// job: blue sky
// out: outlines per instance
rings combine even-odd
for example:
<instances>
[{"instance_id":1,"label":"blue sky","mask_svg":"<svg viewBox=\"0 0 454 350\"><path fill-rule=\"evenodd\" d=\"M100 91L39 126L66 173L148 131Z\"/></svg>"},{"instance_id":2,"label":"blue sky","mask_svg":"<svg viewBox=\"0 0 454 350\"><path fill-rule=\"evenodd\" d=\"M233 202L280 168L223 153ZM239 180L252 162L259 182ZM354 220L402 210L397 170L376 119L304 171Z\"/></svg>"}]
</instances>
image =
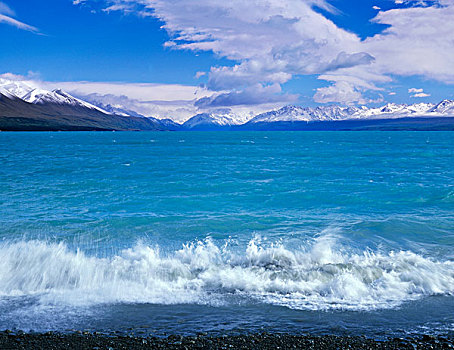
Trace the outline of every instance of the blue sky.
<instances>
[{"instance_id":1,"label":"blue sky","mask_svg":"<svg viewBox=\"0 0 454 350\"><path fill-rule=\"evenodd\" d=\"M172 83L193 84L195 72L202 69L208 70L216 61L211 53L195 54L188 52L166 49L162 46L169 37L165 31L160 29L161 23L153 18L144 19L136 16L116 12L108 14L101 11L93 14L89 6L74 6L70 0L47 0L45 8L39 1L26 0L18 2L9 1L17 15L23 22L32 24L37 27L42 35L5 25L0 26L3 47L7 48L0 56L2 70L24 75L31 71L39 73L46 80L81 80Z\"/></svg>"},{"instance_id":2,"label":"blue sky","mask_svg":"<svg viewBox=\"0 0 454 350\"><path fill-rule=\"evenodd\" d=\"M291 103L309 105L340 103L344 105L360 104L378 105L390 102L404 103L437 102L444 98L454 98L454 64L448 60L454 56L454 41L445 34L454 32L453 4L451 0L414 1L326 0L267 0L245 4L235 0L227 5L223 1L195 0L48 0L44 3L37 0L0 0L0 74L12 74L23 79L63 86L80 94L116 95L119 89L108 90L109 83L124 84L124 96L138 100L138 83L157 90L168 84L191 87L176 95L175 100L189 100L192 94L205 99L197 104L200 108L231 107L240 106L252 109L262 104L264 108ZM79 88L77 82L99 82ZM151 94L150 100L160 100L159 92ZM421 23L427 25L426 33L421 31ZM205 91L194 92L200 84ZM102 92L94 90L102 84Z\"/></svg>"}]
</instances>

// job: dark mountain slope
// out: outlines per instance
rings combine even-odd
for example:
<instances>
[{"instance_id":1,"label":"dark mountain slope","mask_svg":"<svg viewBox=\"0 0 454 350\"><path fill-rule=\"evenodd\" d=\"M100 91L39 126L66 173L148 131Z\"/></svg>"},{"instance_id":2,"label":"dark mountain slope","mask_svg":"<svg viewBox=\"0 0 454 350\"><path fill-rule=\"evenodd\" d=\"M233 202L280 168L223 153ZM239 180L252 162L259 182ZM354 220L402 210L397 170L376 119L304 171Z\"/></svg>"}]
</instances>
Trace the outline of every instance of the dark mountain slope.
<instances>
[{"instance_id":1,"label":"dark mountain slope","mask_svg":"<svg viewBox=\"0 0 454 350\"><path fill-rule=\"evenodd\" d=\"M168 129L158 121L154 119L113 115L103 113L100 111L80 106L64 105L51 103L37 104L32 104L17 98L0 94L0 130L11 131L54 131L63 130L67 131L90 130L164 130Z\"/></svg>"}]
</instances>

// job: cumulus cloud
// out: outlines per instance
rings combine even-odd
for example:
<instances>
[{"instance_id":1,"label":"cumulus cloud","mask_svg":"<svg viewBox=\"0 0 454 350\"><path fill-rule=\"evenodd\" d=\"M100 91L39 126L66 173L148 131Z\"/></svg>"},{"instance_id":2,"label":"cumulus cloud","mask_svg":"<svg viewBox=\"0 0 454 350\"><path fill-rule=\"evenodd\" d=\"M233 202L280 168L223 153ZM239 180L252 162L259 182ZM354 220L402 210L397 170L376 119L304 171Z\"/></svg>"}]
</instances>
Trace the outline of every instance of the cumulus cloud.
<instances>
[{"instance_id":1,"label":"cumulus cloud","mask_svg":"<svg viewBox=\"0 0 454 350\"><path fill-rule=\"evenodd\" d=\"M327 87L319 88L314 96L314 101L320 103L327 103L343 101L348 101L348 103L356 103L363 104L367 103L362 94L360 89L353 84L346 81L337 81L332 85Z\"/></svg>"},{"instance_id":2,"label":"cumulus cloud","mask_svg":"<svg viewBox=\"0 0 454 350\"><path fill-rule=\"evenodd\" d=\"M165 45L172 49L199 51L209 51L233 61L233 66L212 67L208 73L207 88L218 93L202 103L212 104L225 103L246 97L254 87L278 86L299 75L317 75L332 85L317 89L314 98L317 102L362 103L371 99L363 97L371 92L376 94L374 99L380 98L379 90L395 76L419 76L454 85L454 67L451 62L454 55L454 2L450 0L397 0L395 9L379 11L373 21L387 26L382 32L363 41L355 34L342 29L324 15L318 8L335 13L335 9L325 0L234 0L228 1L196 0L105 0L105 11L120 11L159 18L172 38ZM276 94L281 95L277 88Z\"/></svg>"},{"instance_id":3,"label":"cumulus cloud","mask_svg":"<svg viewBox=\"0 0 454 350\"><path fill-rule=\"evenodd\" d=\"M402 8L379 12L372 21L389 26L384 31L361 42L361 49L374 57L374 61L365 70L360 67L353 67L349 69L341 69L345 77L349 77L350 84L352 78L356 78L361 85L355 84L356 91L363 89L371 90L390 81L392 76L418 76L439 81L446 84L454 84L454 67L451 62L454 55L454 39L451 34L454 30L454 1L427 1L423 3L418 1L402 2ZM358 100L356 94L345 94L345 84L333 84L341 88L338 101L334 101L334 95L330 94L332 102L346 103L340 98L349 96L353 99ZM413 92L413 97L429 97L424 92ZM363 81L371 84L371 89L364 86ZM320 101L320 93L316 96Z\"/></svg>"},{"instance_id":4,"label":"cumulus cloud","mask_svg":"<svg viewBox=\"0 0 454 350\"><path fill-rule=\"evenodd\" d=\"M263 86L258 84L247 88L243 90L236 90L224 93L214 95L210 97L205 97L200 99L195 102L195 106L203 108L240 106L245 106L275 103L286 103L293 102L299 98L295 95L285 94L281 94L281 87L277 83L269 86Z\"/></svg>"},{"instance_id":5,"label":"cumulus cloud","mask_svg":"<svg viewBox=\"0 0 454 350\"><path fill-rule=\"evenodd\" d=\"M369 54L365 52L356 53L352 54L348 54L344 52L340 52L336 59L330 62L325 68L320 70L326 72L331 71L335 71L344 68L348 68L357 66L362 65L367 65L373 62L375 58Z\"/></svg>"},{"instance_id":6,"label":"cumulus cloud","mask_svg":"<svg viewBox=\"0 0 454 350\"><path fill-rule=\"evenodd\" d=\"M432 95L425 93L423 88L410 88L409 90L408 88L408 93L413 95L410 96L413 98L420 98L429 97Z\"/></svg>"},{"instance_id":7,"label":"cumulus cloud","mask_svg":"<svg viewBox=\"0 0 454 350\"><path fill-rule=\"evenodd\" d=\"M40 32L37 28L30 25L24 23L12 17L16 16L15 15L15 12L5 3L4 2L0 2L0 24L3 23L16 27L16 28L36 33Z\"/></svg>"},{"instance_id":8,"label":"cumulus cloud","mask_svg":"<svg viewBox=\"0 0 454 350\"><path fill-rule=\"evenodd\" d=\"M135 12L140 15L145 12L160 19L171 36L165 46L175 49L182 49L196 51L209 51L238 63L232 66L214 67L208 72L207 87L213 91L232 90L230 97L246 96L250 90L245 90L258 86L273 86L287 82L295 75L317 74L360 65L368 65L374 61L372 55L360 49L360 40L358 36L340 28L320 13L316 8L321 8L334 13L335 9L325 0L311 0L289 1L273 0L251 1L235 0L224 2L208 0L187 1L183 0L113 0L107 2L106 10L111 11ZM238 90L244 90L243 94Z\"/></svg>"},{"instance_id":9,"label":"cumulus cloud","mask_svg":"<svg viewBox=\"0 0 454 350\"><path fill-rule=\"evenodd\" d=\"M416 98L420 98L429 97L432 95L425 93L418 93L413 95L410 97Z\"/></svg>"},{"instance_id":10,"label":"cumulus cloud","mask_svg":"<svg viewBox=\"0 0 454 350\"><path fill-rule=\"evenodd\" d=\"M380 12L375 18L375 22L388 25L387 29L364 42L364 49L376 58L374 70L383 74L393 74L401 76L412 76L417 75L447 83L454 84L454 67L452 63L452 58L454 54L454 38L452 34L454 30L454 2L439 2L427 7L414 7L394 9Z\"/></svg>"}]
</instances>

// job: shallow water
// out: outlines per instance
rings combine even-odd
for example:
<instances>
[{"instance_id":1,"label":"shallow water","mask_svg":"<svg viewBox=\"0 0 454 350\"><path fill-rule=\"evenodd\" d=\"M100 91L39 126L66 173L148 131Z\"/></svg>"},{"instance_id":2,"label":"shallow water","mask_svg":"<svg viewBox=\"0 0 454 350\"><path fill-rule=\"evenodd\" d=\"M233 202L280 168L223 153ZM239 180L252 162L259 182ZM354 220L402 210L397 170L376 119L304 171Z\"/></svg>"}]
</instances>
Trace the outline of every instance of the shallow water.
<instances>
[{"instance_id":1,"label":"shallow water","mask_svg":"<svg viewBox=\"0 0 454 350\"><path fill-rule=\"evenodd\" d=\"M0 133L0 329L49 330L85 329L150 334L208 332L278 331L353 334L364 334L378 337L418 332L431 333L454 333L454 143L450 132L256 132L98 133Z\"/></svg>"}]
</instances>

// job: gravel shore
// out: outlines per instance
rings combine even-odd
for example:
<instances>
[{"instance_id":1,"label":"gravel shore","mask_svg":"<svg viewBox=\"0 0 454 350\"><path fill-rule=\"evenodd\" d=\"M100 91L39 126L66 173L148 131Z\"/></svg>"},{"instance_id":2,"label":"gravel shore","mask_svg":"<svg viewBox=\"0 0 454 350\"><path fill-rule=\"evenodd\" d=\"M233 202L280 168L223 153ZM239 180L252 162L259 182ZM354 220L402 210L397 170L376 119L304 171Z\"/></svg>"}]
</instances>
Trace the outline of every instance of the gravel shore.
<instances>
[{"instance_id":1,"label":"gravel shore","mask_svg":"<svg viewBox=\"0 0 454 350\"><path fill-rule=\"evenodd\" d=\"M125 336L116 336L85 332L78 332L67 334L50 332L44 333L32 333L6 331L0 332L0 349L4 350L11 349L44 349L49 350L66 349L104 349L108 350L127 349L257 349L372 349L454 349L454 337L436 337L425 335L409 338L394 338L383 341L379 341L363 337L333 336L329 335L321 336L278 334L261 333L257 334L222 336L213 336L203 335L183 337L179 336L170 336L166 338Z\"/></svg>"}]
</instances>

